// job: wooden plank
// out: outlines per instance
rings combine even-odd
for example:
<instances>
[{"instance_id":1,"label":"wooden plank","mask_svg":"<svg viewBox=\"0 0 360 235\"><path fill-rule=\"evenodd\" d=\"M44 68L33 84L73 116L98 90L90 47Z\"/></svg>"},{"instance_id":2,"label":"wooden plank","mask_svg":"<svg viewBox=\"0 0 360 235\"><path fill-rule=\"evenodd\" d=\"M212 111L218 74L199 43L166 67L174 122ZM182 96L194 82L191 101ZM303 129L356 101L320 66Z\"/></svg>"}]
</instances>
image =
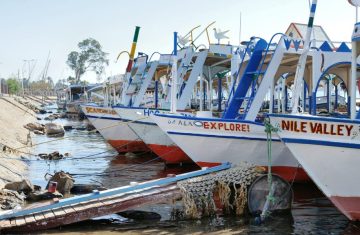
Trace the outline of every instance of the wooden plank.
<instances>
[{"instance_id":1,"label":"wooden plank","mask_svg":"<svg viewBox=\"0 0 360 235\"><path fill-rule=\"evenodd\" d=\"M16 224L16 219L12 218L14 219L10 219L10 224L13 226L17 225Z\"/></svg>"},{"instance_id":2,"label":"wooden plank","mask_svg":"<svg viewBox=\"0 0 360 235\"><path fill-rule=\"evenodd\" d=\"M109 205L115 204L114 200L105 200L101 202L106 206L110 206Z\"/></svg>"},{"instance_id":3,"label":"wooden plank","mask_svg":"<svg viewBox=\"0 0 360 235\"><path fill-rule=\"evenodd\" d=\"M79 209L79 205L72 206L72 208L77 212L81 212L82 211L80 207Z\"/></svg>"},{"instance_id":4,"label":"wooden plank","mask_svg":"<svg viewBox=\"0 0 360 235\"><path fill-rule=\"evenodd\" d=\"M72 205L72 209L66 208L61 208L60 214L63 214L63 216L55 218L54 211L46 211L47 217L44 221L35 224L38 226L33 226L25 224L23 226L4 228L5 229L0 228L1 233L10 232L25 232L36 231L42 229L47 229L86 220L97 217L110 214L144 205L149 204L162 202L165 200L173 199L173 198L181 196L180 191L178 188L173 189L169 187L161 193L154 193L153 195L149 195L145 197L135 197L131 195L127 197L121 197L121 203L116 203L109 206L105 206L103 201L99 201L95 203L91 204L84 204ZM79 213L75 209L77 207L86 209ZM73 211L73 213L65 213L65 209L67 211ZM59 211L55 213L59 215Z\"/></svg>"},{"instance_id":5,"label":"wooden plank","mask_svg":"<svg viewBox=\"0 0 360 235\"><path fill-rule=\"evenodd\" d=\"M25 220L25 221L27 224L30 223L35 223L36 221L33 215L32 214L30 215L24 216Z\"/></svg>"},{"instance_id":6,"label":"wooden plank","mask_svg":"<svg viewBox=\"0 0 360 235\"><path fill-rule=\"evenodd\" d=\"M44 217L43 213L38 213L34 215L36 221L46 220L45 219L45 215Z\"/></svg>"},{"instance_id":7,"label":"wooden plank","mask_svg":"<svg viewBox=\"0 0 360 235\"><path fill-rule=\"evenodd\" d=\"M62 208L67 214L76 213L76 212L72 207L68 206L69 207L64 207Z\"/></svg>"},{"instance_id":8,"label":"wooden plank","mask_svg":"<svg viewBox=\"0 0 360 235\"><path fill-rule=\"evenodd\" d=\"M144 189L156 186L163 186L175 183L182 180L215 172L227 169L231 167L230 163L225 163L221 165L201 170L190 172L182 174L172 177L163 178L152 181L142 183L133 186L129 185L113 189L105 190L95 194L96 193L87 194L70 198L62 199L57 203L39 207L27 209L25 209L9 214L0 215L0 219L5 219L15 217L22 216L30 214L58 208L62 206L67 206L78 203L87 201L106 197L124 193L131 193L137 190Z\"/></svg>"},{"instance_id":9,"label":"wooden plank","mask_svg":"<svg viewBox=\"0 0 360 235\"><path fill-rule=\"evenodd\" d=\"M87 210L93 206L90 204L81 204L76 207L78 209L76 210L81 210L82 211Z\"/></svg>"},{"instance_id":10,"label":"wooden plank","mask_svg":"<svg viewBox=\"0 0 360 235\"><path fill-rule=\"evenodd\" d=\"M72 207L73 209L78 212L83 212L81 211L87 210L89 205L84 203L80 203L76 205L73 205Z\"/></svg>"},{"instance_id":11,"label":"wooden plank","mask_svg":"<svg viewBox=\"0 0 360 235\"><path fill-rule=\"evenodd\" d=\"M56 208L58 209L54 209L52 210L56 217L62 217L66 215L65 211L61 208Z\"/></svg>"},{"instance_id":12,"label":"wooden plank","mask_svg":"<svg viewBox=\"0 0 360 235\"><path fill-rule=\"evenodd\" d=\"M0 223L0 231L2 227L3 228L8 227L15 226L15 222L12 222L11 224L11 220L1 220Z\"/></svg>"},{"instance_id":13,"label":"wooden plank","mask_svg":"<svg viewBox=\"0 0 360 235\"><path fill-rule=\"evenodd\" d=\"M120 197L113 200L116 204L116 202L121 202L125 200L129 200L132 199L137 198L137 195L130 195L126 197Z\"/></svg>"},{"instance_id":14,"label":"wooden plank","mask_svg":"<svg viewBox=\"0 0 360 235\"><path fill-rule=\"evenodd\" d=\"M16 226L21 226L25 224L26 224L26 222L24 218L25 217L19 217L17 218L16 219Z\"/></svg>"},{"instance_id":15,"label":"wooden plank","mask_svg":"<svg viewBox=\"0 0 360 235\"><path fill-rule=\"evenodd\" d=\"M90 203L86 203L82 204L82 208L85 210L86 210L99 207L104 205L97 200L94 200Z\"/></svg>"},{"instance_id":16,"label":"wooden plank","mask_svg":"<svg viewBox=\"0 0 360 235\"><path fill-rule=\"evenodd\" d=\"M92 206L93 207L95 208L104 206L105 205L101 202L100 201L93 203Z\"/></svg>"},{"instance_id":17,"label":"wooden plank","mask_svg":"<svg viewBox=\"0 0 360 235\"><path fill-rule=\"evenodd\" d=\"M44 217L47 219L51 219L55 217L55 214L51 211L47 211L43 212Z\"/></svg>"}]
</instances>

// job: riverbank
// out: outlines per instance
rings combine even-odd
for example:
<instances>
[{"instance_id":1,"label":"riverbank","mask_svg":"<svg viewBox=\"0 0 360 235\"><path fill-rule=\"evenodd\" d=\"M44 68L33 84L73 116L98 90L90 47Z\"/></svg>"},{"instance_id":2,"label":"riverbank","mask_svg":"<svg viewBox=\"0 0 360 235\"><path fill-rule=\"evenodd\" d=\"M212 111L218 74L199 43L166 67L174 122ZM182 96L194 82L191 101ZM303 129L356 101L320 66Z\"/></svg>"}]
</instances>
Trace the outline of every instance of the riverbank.
<instances>
[{"instance_id":1,"label":"riverbank","mask_svg":"<svg viewBox=\"0 0 360 235\"><path fill-rule=\"evenodd\" d=\"M26 107L15 101L14 97L5 96L0 99L0 160L1 158L0 167L0 188L3 188L6 183L16 181L22 180L27 173L27 166L21 159L22 152L29 152L31 148L31 136L28 130L23 127L27 123L36 121L35 113ZM17 149L20 151L13 151Z\"/></svg>"}]
</instances>

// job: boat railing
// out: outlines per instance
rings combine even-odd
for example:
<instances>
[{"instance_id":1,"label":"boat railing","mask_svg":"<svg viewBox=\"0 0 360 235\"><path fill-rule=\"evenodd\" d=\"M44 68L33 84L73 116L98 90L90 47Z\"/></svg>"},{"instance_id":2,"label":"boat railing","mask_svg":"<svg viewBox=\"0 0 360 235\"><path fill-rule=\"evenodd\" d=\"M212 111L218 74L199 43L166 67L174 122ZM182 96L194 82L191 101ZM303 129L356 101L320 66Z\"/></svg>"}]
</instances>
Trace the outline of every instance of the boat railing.
<instances>
[{"instance_id":1,"label":"boat railing","mask_svg":"<svg viewBox=\"0 0 360 235\"><path fill-rule=\"evenodd\" d=\"M245 109L244 110L244 115L246 115L246 114L250 108L253 98L255 97L256 91L255 87L258 82L259 78L261 75L266 73L267 68L265 69L263 69L267 55L271 52L275 52L274 51L277 49L278 45L273 43L274 39L278 36L281 35L281 37L279 41L284 39L282 38L287 36L286 35L282 33L275 33L271 38L264 53L261 62L255 74L254 72L254 79L252 88L250 96L251 97L247 100ZM269 61L271 61L274 54L275 53L272 53L271 57ZM275 44L275 49L274 47Z\"/></svg>"}]
</instances>

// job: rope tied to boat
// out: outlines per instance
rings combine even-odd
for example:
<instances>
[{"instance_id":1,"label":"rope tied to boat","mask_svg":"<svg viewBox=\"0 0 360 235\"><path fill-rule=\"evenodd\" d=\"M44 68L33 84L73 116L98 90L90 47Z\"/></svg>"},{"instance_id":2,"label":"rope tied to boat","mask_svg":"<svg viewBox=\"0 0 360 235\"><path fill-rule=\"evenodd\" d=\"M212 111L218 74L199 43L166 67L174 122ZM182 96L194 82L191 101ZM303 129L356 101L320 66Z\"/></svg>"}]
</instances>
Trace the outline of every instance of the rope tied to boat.
<instances>
[{"instance_id":1,"label":"rope tied to boat","mask_svg":"<svg viewBox=\"0 0 360 235\"><path fill-rule=\"evenodd\" d=\"M267 178L269 190L269 192L267 196L267 202L269 203L273 203L277 200L276 199L273 195L272 182L272 133L275 132L275 133L279 131L279 128L274 127L270 122L269 117L264 120L265 131L267 136L267 151L268 165ZM270 215L269 214L269 212L267 209L268 205L265 202L264 209L261 214L261 219L264 220L266 216Z\"/></svg>"},{"instance_id":2,"label":"rope tied to boat","mask_svg":"<svg viewBox=\"0 0 360 235\"><path fill-rule=\"evenodd\" d=\"M265 170L264 168L245 163L242 164L227 170L212 174L178 182L177 185L179 186L182 196L182 200L184 207L184 213L187 218L200 218L204 216L210 216L215 214L217 209L214 198L218 197L225 214L235 213L237 215L243 215L247 204L247 196L248 188L259 175L263 174Z\"/></svg>"}]
</instances>

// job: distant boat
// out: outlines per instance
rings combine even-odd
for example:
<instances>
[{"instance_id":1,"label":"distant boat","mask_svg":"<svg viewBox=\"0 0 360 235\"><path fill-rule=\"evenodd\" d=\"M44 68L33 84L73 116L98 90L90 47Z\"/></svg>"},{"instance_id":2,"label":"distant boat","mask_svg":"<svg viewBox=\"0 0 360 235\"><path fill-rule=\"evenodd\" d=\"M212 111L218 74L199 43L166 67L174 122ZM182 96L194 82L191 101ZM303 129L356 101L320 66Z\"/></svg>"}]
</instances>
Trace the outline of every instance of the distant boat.
<instances>
[{"instance_id":1,"label":"distant boat","mask_svg":"<svg viewBox=\"0 0 360 235\"><path fill-rule=\"evenodd\" d=\"M67 114L80 116L82 113L80 106L82 104L84 104L88 102L87 96L86 92L95 87L99 85L97 84L85 85L76 84L74 85L70 85L66 88L57 92L58 96L57 103L59 109L61 109L65 110Z\"/></svg>"},{"instance_id":2,"label":"distant boat","mask_svg":"<svg viewBox=\"0 0 360 235\"><path fill-rule=\"evenodd\" d=\"M64 88L60 89L59 89L56 91L57 97L56 103L59 110L64 110L65 112L66 108L66 93Z\"/></svg>"}]
</instances>

